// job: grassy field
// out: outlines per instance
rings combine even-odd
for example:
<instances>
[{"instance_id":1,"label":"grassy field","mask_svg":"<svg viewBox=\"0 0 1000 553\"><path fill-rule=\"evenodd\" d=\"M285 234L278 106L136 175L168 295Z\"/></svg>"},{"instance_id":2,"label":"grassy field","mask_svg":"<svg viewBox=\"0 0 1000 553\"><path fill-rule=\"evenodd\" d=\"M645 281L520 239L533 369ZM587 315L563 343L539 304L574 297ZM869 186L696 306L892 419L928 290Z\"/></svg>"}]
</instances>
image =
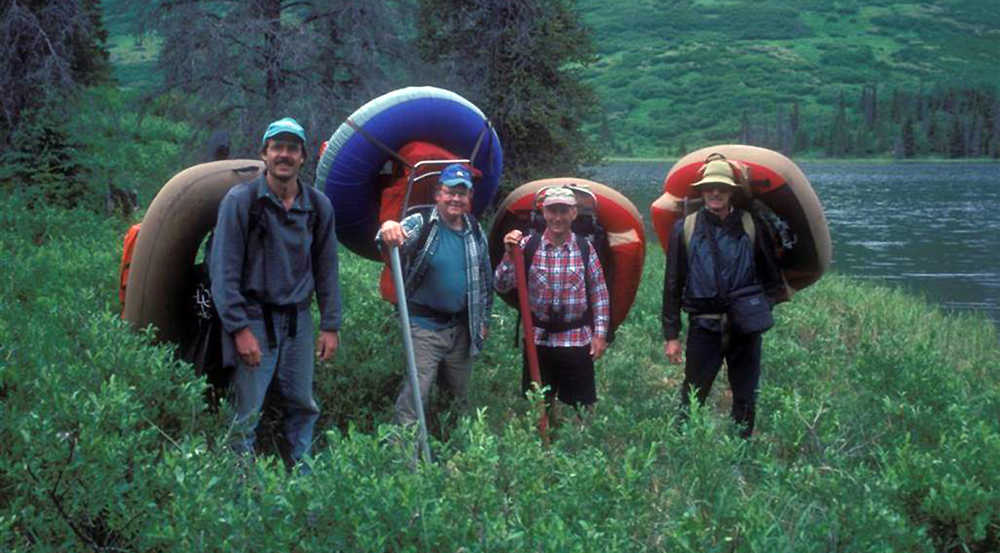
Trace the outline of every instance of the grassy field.
<instances>
[{"instance_id":1,"label":"grassy field","mask_svg":"<svg viewBox=\"0 0 1000 553\"><path fill-rule=\"evenodd\" d=\"M900 292L830 275L777 309L777 327L766 335L757 435L747 443L737 438L727 419L728 397L722 376L707 406L679 433L673 419L681 368L664 363L658 318L664 255L651 247L635 306L606 357L598 363L599 405L584 427L569 423L557 429L550 447L544 447L535 432L531 404L518 397L519 354L511 345L515 313L498 304L487 349L474 368L472 412L460 417L436 407L431 414L435 463L412 468L409 452L392 445L399 430L387 424L402 374L401 343L390 308L375 295L376 264L343 253L341 277L346 306L343 345L335 360L318 367L317 396L323 408L311 477L287 476L273 455L274 420L266 418L261 438L264 455L256 465L240 468L224 448L227 414L205 411L200 381L163 346L149 344L149 334L132 332L117 318L116 277L121 235L128 221L104 219L85 211L29 210L15 197L0 199L0 245L7 260L0 273L6 292L0 310L0 547L10 551L112 550L481 551L993 551L1000 547L1000 389L994 369L1000 361L995 328L981 317L953 317Z\"/></svg>"}]
</instances>

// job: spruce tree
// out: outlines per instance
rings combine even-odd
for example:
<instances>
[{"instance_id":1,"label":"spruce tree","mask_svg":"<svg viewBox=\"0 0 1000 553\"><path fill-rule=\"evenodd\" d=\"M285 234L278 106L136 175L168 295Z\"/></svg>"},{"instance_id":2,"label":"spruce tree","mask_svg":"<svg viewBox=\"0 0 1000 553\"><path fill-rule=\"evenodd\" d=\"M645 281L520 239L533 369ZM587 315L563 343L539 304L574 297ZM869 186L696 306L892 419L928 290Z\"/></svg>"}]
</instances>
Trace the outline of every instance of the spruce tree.
<instances>
[{"instance_id":1,"label":"spruce tree","mask_svg":"<svg viewBox=\"0 0 1000 553\"><path fill-rule=\"evenodd\" d=\"M418 21L418 43L423 59L452 68L452 85L480 107L495 126L504 145L507 178L517 183L524 179L574 173L580 163L595 160L594 150L580 129L584 121L596 120L597 100L592 90L582 82L579 69L592 61L594 56L590 30L584 26L570 0L421 0Z\"/></svg>"}]
</instances>

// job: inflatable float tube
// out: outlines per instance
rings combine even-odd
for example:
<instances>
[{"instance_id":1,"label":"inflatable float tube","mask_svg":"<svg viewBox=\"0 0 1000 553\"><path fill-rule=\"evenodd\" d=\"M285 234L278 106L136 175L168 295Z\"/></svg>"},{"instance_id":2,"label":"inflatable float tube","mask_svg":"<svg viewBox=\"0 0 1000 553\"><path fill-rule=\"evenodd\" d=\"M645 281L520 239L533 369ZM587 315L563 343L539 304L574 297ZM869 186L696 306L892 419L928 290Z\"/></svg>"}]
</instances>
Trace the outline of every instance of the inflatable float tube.
<instances>
[{"instance_id":1,"label":"inflatable float tube","mask_svg":"<svg viewBox=\"0 0 1000 553\"><path fill-rule=\"evenodd\" d=\"M498 185L502 166L502 150L498 136L483 113L474 105L459 95L444 89L426 86L399 89L369 101L353 113L331 136L318 162L315 186L326 193L333 205L335 213L335 228L339 241L354 252L373 260L382 261L373 241L378 228L378 217L384 179L380 179L380 173L387 162L395 159L393 154L411 142L431 143L461 158L467 159L475 153L471 163L482 175L476 184L472 212L479 217L491 203Z\"/></svg>"},{"instance_id":2,"label":"inflatable float tube","mask_svg":"<svg viewBox=\"0 0 1000 553\"><path fill-rule=\"evenodd\" d=\"M795 291L803 289L818 280L830 266L832 255L832 243L824 211L818 198L805 175L796 164L784 155L768 149L746 145L730 144L707 147L688 154L675 163L664 180L664 193L650 205L652 223L665 252L668 248L675 221L683 217L683 202L686 197L698 197L690 186L699 179L699 172L709 154L720 153L729 160L743 162L750 170L750 189L754 198L764 203L788 224L796 238L795 246L783 251L778 263L790 288Z\"/></svg>"},{"instance_id":3,"label":"inflatable float tube","mask_svg":"<svg viewBox=\"0 0 1000 553\"><path fill-rule=\"evenodd\" d=\"M536 193L544 187L569 185L587 187L597 198L598 206L597 213L598 221L606 231L613 261L613 287L609 291L611 298L611 330L616 329L625 319L634 301L642 274L645 252L645 230L642 216L632 202L619 192L603 184L579 178L552 178L528 182L513 190L500 205L488 234L488 241L491 258L494 268L499 264L504 254L503 237L509 230L518 229L526 232L530 224L530 217ZM503 299L514 308L518 307L516 294L503 294Z\"/></svg>"},{"instance_id":4,"label":"inflatable float tube","mask_svg":"<svg viewBox=\"0 0 1000 553\"><path fill-rule=\"evenodd\" d=\"M161 189L151 203L143 219L133 255L128 280L123 317L139 329L151 324L157 329L157 339L176 342L186 337L190 331L190 323L185 312L187 303L178 299L187 297L191 291L194 261L202 241L215 224L219 204L231 186L255 178L264 170L263 161L242 159L217 161L193 166L172 177Z\"/></svg>"}]
</instances>

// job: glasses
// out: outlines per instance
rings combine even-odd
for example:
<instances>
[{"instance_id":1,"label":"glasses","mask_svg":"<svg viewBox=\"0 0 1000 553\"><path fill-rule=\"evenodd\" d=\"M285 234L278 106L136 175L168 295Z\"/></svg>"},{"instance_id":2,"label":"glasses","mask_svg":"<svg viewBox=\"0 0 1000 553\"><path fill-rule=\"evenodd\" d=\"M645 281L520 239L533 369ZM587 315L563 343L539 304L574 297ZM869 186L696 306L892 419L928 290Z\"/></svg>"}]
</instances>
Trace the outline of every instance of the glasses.
<instances>
[{"instance_id":1,"label":"glasses","mask_svg":"<svg viewBox=\"0 0 1000 553\"><path fill-rule=\"evenodd\" d=\"M440 189L443 195L450 197L458 197L460 198L469 196L470 192L467 188L458 186L450 187L445 186Z\"/></svg>"}]
</instances>

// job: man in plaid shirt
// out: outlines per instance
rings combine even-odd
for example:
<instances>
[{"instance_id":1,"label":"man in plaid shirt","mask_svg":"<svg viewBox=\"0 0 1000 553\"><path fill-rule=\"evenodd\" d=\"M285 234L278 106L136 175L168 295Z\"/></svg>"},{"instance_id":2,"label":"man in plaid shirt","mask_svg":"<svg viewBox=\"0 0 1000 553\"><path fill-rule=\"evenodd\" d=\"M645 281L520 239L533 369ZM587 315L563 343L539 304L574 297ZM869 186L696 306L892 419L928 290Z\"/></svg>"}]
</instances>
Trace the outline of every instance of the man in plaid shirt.
<instances>
[{"instance_id":1,"label":"man in plaid shirt","mask_svg":"<svg viewBox=\"0 0 1000 553\"><path fill-rule=\"evenodd\" d=\"M387 251L392 245L400 248L418 379L423 407L426 412L431 384L438 379L450 390L460 409L466 406L472 358L481 351L486 338L492 301L490 262L482 229L470 213L473 190L470 170L462 164L450 164L442 170L434 197L436 206L428 213L415 213L398 222L390 220L383 223L376 237L376 244ZM416 423L417 415L409 380L405 380L396 402L394 419L401 424Z\"/></svg>"},{"instance_id":2,"label":"man in plaid shirt","mask_svg":"<svg viewBox=\"0 0 1000 553\"><path fill-rule=\"evenodd\" d=\"M529 301L535 326L534 335L543 386L551 388L545 396L548 404L555 395L561 402L575 406L589 406L597 401L593 362L604 353L609 323L609 294L601 265L593 244L589 244L589 259L584 263L579 239L570 226L577 215L575 194L568 188L553 188L545 192L542 210L546 225L527 275ZM516 286L513 264L510 258L511 247L520 243L523 248L532 239L513 229L504 238L504 245L507 252L495 272L495 289L503 294ZM524 391L530 389L527 359L524 358L522 384Z\"/></svg>"}]
</instances>

